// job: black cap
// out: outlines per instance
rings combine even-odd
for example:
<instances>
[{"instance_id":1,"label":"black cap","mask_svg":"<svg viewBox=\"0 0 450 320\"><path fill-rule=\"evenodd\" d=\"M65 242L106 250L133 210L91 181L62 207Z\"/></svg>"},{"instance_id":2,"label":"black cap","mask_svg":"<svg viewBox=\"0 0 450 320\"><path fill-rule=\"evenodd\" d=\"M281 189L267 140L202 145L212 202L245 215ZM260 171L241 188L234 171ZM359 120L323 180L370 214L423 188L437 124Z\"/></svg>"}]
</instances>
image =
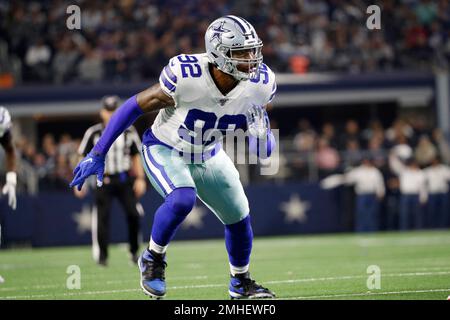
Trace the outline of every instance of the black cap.
<instances>
[{"instance_id":1,"label":"black cap","mask_svg":"<svg viewBox=\"0 0 450 320\"><path fill-rule=\"evenodd\" d=\"M104 96L102 99L102 108L103 108L109 111L115 111L119 106L120 98L116 95L107 95L109 96Z\"/></svg>"}]
</instances>

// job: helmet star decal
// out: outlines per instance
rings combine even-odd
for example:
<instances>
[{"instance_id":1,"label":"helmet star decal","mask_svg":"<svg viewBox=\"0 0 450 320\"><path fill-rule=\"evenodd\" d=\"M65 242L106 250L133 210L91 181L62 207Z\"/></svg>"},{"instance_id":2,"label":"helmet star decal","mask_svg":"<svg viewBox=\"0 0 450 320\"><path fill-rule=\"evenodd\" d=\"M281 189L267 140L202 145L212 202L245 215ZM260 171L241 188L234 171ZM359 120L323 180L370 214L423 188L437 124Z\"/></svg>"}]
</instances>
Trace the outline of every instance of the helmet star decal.
<instances>
[{"instance_id":1,"label":"helmet star decal","mask_svg":"<svg viewBox=\"0 0 450 320\"><path fill-rule=\"evenodd\" d=\"M215 20L209 25L205 34L205 46L209 61L221 71L234 77L235 79L244 81L251 79L256 80L259 73L259 68L262 63L263 57L261 49L263 45L262 41L258 36L253 26L246 20L238 16L228 15ZM238 65L243 71L238 69ZM250 52L252 54L247 56Z\"/></svg>"},{"instance_id":2,"label":"helmet star decal","mask_svg":"<svg viewBox=\"0 0 450 320\"><path fill-rule=\"evenodd\" d=\"M212 28L214 32L210 40L210 42L214 41L214 39L217 39L219 43L222 43L222 34L228 32L232 31L231 30L224 28L225 21L221 21L219 26L212 26Z\"/></svg>"}]
</instances>

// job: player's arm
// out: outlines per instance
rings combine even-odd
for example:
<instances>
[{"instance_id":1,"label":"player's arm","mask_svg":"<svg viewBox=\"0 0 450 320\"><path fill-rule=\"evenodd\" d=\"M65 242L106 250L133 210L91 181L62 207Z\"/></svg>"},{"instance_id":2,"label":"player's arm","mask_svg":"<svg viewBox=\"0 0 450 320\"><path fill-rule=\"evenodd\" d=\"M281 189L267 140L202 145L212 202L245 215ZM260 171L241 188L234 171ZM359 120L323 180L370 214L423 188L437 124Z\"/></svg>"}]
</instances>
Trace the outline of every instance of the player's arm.
<instances>
[{"instance_id":1,"label":"player's arm","mask_svg":"<svg viewBox=\"0 0 450 320\"><path fill-rule=\"evenodd\" d=\"M6 168L7 172L16 172L16 157L15 148L12 140L12 136L10 132L11 131L8 131L1 140L1 144L5 151L6 164Z\"/></svg>"},{"instance_id":2,"label":"player's arm","mask_svg":"<svg viewBox=\"0 0 450 320\"><path fill-rule=\"evenodd\" d=\"M173 106L175 103L173 99L161 89L160 84L158 83L132 97L119 107L113 115L98 141L89 153L77 166L74 171L75 176L70 185L72 187L77 186L80 191L85 180L89 175L97 175L97 185L101 186L103 182L103 178L105 157L110 147L120 134L121 134L139 118L142 114L158 110L166 107Z\"/></svg>"},{"instance_id":3,"label":"player's arm","mask_svg":"<svg viewBox=\"0 0 450 320\"><path fill-rule=\"evenodd\" d=\"M99 155L106 155L113 142L117 139L117 137L121 134L137 120L142 114L158 110L170 106L174 106L174 100L163 91L159 83L137 94L130 98L122 105L114 113L96 145L92 149L93 153Z\"/></svg>"},{"instance_id":4,"label":"player's arm","mask_svg":"<svg viewBox=\"0 0 450 320\"><path fill-rule=\"evenodd\" d=\"M141 92L137 96L137 103L144 113L155 111L174 105L175 103L172 97L165 93L161 88L160 84L158 83L151 87Z\"/></svg>"}]
</instances>

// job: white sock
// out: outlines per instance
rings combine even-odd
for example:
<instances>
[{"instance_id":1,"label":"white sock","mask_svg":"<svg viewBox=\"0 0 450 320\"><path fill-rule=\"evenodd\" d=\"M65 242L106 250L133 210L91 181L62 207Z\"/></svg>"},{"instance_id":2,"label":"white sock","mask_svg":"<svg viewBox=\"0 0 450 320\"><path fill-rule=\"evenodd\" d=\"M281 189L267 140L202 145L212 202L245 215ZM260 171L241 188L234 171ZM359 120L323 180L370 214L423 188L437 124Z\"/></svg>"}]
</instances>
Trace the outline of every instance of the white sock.
<instances>
[{"instance_id":1,"label":"white sock","mask_svg":"<svg viewBox=\"0 0 450 320\"><path fill-rule=\"evenodd\" d=\"M234 266L230 263L230 272L232 276L236 276L234 275L248 272L249 268L249 264L248 264L245 266L238 267Z\"/></svg>"},{"instance_id":2,"label":"white sock","mask_svg":"<svg viewBox=\"0 0 450 320\"><path fill-rule=\"evenodd\" d=\"M164 246L161 246L154 242L152 238L151 237L149 244L149 249L155 252L160 254L164 254L166 252L168 245Z\"/></svg>"}]
</instances>

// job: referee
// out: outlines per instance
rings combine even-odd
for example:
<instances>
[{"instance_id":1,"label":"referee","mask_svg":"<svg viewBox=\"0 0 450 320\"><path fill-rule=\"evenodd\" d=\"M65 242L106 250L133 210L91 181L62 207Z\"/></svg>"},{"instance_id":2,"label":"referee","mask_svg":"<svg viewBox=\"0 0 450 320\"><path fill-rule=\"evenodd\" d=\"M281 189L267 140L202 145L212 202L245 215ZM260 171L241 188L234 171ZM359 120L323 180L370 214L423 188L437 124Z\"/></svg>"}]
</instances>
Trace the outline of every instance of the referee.
<instances>
[{"instance_id":1,"label":"referee","mask_svg":"<svg viewBox=\"0 0 450 320\"><path fill-rule=\"evenodd\" d=\"M142 168L139 152L141 142L135 128L131 127L118 137L112 146L106 157L104 181L103 186L95 189L95 199L97 210L93 213L92 222L93 256L97 263L103 266L107 266L109 234L109 217L111 205L114 197L120 202L127 216L130 258L133 263L137 262L138 256L139 218L138 205L138 199L146 192L146 184L144 172ZM80 157L84 157L92 148L98 140L120 102L118 96L105 96L102 100L102 107L100 114L102 122L91 127L86 131L78 150ZM80 191L75 188L75 195L80 198L84 197L87 192L84 188Z\"/></svg>"}]
</instances>

